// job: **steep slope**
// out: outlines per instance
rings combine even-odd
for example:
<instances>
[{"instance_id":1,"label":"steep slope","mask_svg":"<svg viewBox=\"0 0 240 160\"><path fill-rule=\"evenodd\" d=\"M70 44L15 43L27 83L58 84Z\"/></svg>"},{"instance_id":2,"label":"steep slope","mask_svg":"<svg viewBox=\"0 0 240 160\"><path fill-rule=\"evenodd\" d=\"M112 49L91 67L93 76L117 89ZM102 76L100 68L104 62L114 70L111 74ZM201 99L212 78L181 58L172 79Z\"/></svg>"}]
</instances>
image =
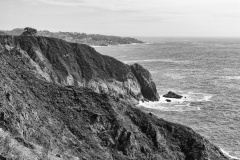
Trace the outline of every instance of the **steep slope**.
<instances>
[{"instance_id":1,"label":"steep slope","mask_svg":"<svg viewBox=\"0 0 240 160\"><path fill-rule=\"evenodd\" d=\"M155 83L154 83L151 75L149 71L143 68L141 65L137 64L134 64L130 66L132 72L135 76L140 84L141 92L145 98L150 100L153 101L157 101L159 98L159 94L158 96L157 91Z\"/></svg>"},{"instance_id":2,"label":"steep slope","mask_svg":"<svg viewBox=\"0 0 240 160\"><path fill-rule=\"evenodd\" d=\"M63 85L73 85L78 87L82 86L90 88L99 93L103 92L109 94L119 97L123 98L127 98L131 100L136 102L139 100L143 99L139 83L137 79L131 71L129 66L111 57L102 55L95 51L95 49L89 46L83 44L71 43L59 39L43 37L23 36L0 36L0 42L7 44L11 46L16 47L26 52L30 57L32 59L38 73L48 81ZM158 91L149 88L148 92L152 95L156 95ZM153 100L151 99L158 100L158 98L145 97L146 99ZM151 78L149 83L154 83Z\"/></svg>"},{"instance_id":3,"label":"steep slope","mask_svg":"<svg viewBox=\"0 0 240 160\"><path fill-rule=\"evenodd\" d=\"M51 83L38 76L29 56L18 48L12 48L9 46L2 47L0 46L0 132L0 158L5 160L6 158L32 160L43 159L58 160L62 159L67 160L127 160L134 159L139 160L143 159L162 160L228 160L219 149L191 129L185 126L168 122L153 115L144 113L135 107L130 103L120 99L103 94L99 94L91 90L86 88L70 86L66 87Z\"/></svg>"}]
</instances>

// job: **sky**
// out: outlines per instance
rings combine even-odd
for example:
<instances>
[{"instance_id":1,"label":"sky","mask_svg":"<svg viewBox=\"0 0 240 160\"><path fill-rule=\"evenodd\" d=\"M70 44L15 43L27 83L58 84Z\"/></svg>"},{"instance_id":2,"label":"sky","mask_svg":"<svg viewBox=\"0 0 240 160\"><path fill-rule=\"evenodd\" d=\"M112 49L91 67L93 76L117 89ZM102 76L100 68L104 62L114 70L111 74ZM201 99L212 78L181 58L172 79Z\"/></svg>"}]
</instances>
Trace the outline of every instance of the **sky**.
<instances>
[{"instance_id":1,"label":"sky","mask_svg":"<svg viewBox=\"0 0 240 160\"><path fill-rule=\"evenodd\" d=\"M177 37L181 36L188 37L240 37L240 0L0 0L0 30L9 30L16 28L32 27L38 30L47 30L56 32L60 31L79 32L102 34L106 35L129 36L135 36Z\"/></svg>"}]
</instances>

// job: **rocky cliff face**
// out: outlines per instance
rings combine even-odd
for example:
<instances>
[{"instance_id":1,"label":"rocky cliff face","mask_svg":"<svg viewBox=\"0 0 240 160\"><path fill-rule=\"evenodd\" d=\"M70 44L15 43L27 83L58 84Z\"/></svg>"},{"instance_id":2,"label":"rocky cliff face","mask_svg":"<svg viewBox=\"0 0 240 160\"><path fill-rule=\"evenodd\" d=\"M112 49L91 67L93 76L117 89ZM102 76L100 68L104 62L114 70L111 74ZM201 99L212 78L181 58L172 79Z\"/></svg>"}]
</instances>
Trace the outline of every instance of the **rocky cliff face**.
<instances>
[{"instance_id":1,"label":"rocky cliff face","mask_svg":"<svg viewBox=\"0 0 240 160\"><path fill-rule=\"evenodd\" d=\"M141 92L146 99L153 101L157 101L159 100L159 96L157 92L155 83L153 82L152 77L149 71L143 68L141 65L137 64L134 64L130 66L132 72L135 76L140 84Z\"/></svg>"},{"instance_id":2,"label":"rocky cliff face","mask_svg":"<svg viewBox=\"0 0 240 160\"><path fill-rule=\"evenodd\" d=\"M32 65L36 63L31 59L27 53L17 48L13 48L7 45L3 46L0 45L0 147L0 159L49 160L93 160L97 159L102 160L151 160L228 160L221 151L207 140L189 128L181 125L168 122L153 115L144 113L128 102L118 98L109 96L104 93L100 94L84 87L66 86L62 86L47 81L36 73L36 66ZM88 45L82 48L78 48L80 46L74 46L78 49L87 52ZM53 54L49 54L55 62L60 60ZM22 45L23 41L14 40L16 45ZM32 50L32 57L38 56L36 52ZM52 67L64 67L60 64ZM26 47L27 51L34 49ZM48 62L44 58L43 64ZM66 76L68 71L63 72ZM62 50L67 50L67 46ZM82 71L82 76L86 73ZM113 60L109 57L109 61Z\"/></svg>"},{"instance_id":3,"label":"rocky cliff face","mask_svg":"<svg viewBox=\"0 0 240 160\"><path fill-rule=\"evenodd\" d=\"M144 84L152 83L152 79L146 76L152 76L149 74L144 74L145 77L141 79L142 74L137 74L138 78L132 73L129 66L111 57L102 55L95 51L95 49L86 45L82 44L70 43L59 39L43 37L21 36L0 36L0 42L4 44L8 44L9 46L16 47L27 55L28 55L31 60L32 65L36 67L35 71L47 81L62 85L70 85L78 87L82 86L90 88L99 93L103 92L118 97L128 99L136 102L144 98L151 100L157 100L157 98L152 96L156 96L157 93L155 88L144 88ZM145 79L144 83L137 80ZM140 87L139 83L142 83ZM144 94L140 91L144 91ZM144 70L146 72L143 68L140 69Z\"/></svg>"}]
</instances>

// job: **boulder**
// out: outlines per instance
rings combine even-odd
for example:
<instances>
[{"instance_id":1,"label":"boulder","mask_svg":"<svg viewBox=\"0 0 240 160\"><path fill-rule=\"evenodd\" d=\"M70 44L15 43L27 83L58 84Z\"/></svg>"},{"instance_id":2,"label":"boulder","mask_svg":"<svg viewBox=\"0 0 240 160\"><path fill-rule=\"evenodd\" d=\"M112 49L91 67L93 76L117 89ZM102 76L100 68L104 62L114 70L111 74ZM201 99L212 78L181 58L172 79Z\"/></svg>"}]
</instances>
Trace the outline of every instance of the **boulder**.
<instances>
[{"instance_id":1,"label":"boulder","mask_svg":"<svg viewBox=\"0 0 240 160\"><path fill-rule=\"evenodd\" d=\"M168 98L172 98L181 99L182 97L182 96L175 93L171 91L170 90L167 94L163 95L163 97Z\"/></svg>"},{"instance_id":2,"label":"boulder","mask_svg":"<svg viewBox=\"0 0 240 160\"><path fill-rule=\"evenodd\" d=\"M171 100L167 99L166 100L167 102L171 102Z\"/></svg>"}]
</instances>

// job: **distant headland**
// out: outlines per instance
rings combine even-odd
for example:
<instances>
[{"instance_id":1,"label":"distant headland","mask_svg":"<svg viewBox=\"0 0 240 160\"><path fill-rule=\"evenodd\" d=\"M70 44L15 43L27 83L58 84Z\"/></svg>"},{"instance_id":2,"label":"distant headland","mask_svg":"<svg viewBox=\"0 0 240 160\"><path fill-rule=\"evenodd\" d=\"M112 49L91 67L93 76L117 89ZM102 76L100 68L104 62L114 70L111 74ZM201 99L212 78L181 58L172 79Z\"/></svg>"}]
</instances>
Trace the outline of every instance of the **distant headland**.
<instances>
[{"instance_id":1,"label":"distant headland","mask_svg":"<svg viewBox=\"0 0 240 160\"><path fill-rule=\"evenodd\" d=\"M123 37L107 35L94 34L90 34L75 32L60 32L62 31L56 32L51 32L47 30L38 30L37 33L38 36L49 37L51 37L65 40L66 41L74 43L85 44L92 46L100 46L119 45L128 44L145 43L137 39L128 37ZM0 35L5 35L3 34L12 35L21 35L24 31L24 29L22 28L16 28L12 30L0 30Z\"/></svg>"}]
</instances>

